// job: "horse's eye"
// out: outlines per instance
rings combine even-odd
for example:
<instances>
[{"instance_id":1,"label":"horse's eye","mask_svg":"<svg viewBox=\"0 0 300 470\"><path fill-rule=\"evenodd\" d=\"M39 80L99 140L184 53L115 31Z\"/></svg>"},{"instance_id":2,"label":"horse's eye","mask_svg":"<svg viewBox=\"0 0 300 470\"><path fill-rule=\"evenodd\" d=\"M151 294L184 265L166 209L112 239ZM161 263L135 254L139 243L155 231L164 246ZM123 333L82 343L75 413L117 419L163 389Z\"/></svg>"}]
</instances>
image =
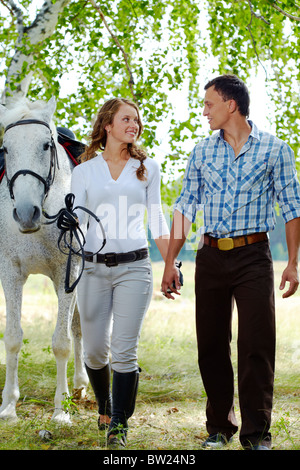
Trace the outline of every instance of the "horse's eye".
<instances>
[{"instance_id":1,"label":"horse's eye","mask_svg":"<svg viewBox=\"0 0 300 470\"><path fill-rule=\"evenodd\" d=\"M50 145L49 143L45 143L43 147L44 150L47 151L49 149Z\"/></svg>"}]
</instances>

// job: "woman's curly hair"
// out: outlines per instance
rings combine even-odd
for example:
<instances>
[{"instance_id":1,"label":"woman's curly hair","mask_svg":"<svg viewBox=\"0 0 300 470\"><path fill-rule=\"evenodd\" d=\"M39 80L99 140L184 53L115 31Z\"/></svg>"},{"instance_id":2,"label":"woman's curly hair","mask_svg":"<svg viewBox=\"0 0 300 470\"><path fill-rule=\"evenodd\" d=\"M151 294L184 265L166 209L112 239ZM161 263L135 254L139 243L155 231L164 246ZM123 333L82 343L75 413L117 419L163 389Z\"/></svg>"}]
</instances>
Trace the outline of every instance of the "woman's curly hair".
<instances>
[{"instance_id":1,"label":"woman's curly hair","mask_svg":"<svg viewBox=\"0 0 300 470\"><path fill-rule=\"evenodd\" d=\"M107 137L107 132L105 127L112 124L115 115L122 104L127 104L133 107L137 112L139 128L137 138L139 138L142 132L143 128L138 108L136 104L130 100L123 98L112 98L105 103L98 112L90 137L90 143L85 150L85 151L81 156L81 161L86 161L96 156L98 150L104 150L106 145ZM140 165L136 173L138 179L143 180L145 179L146 168L143 163L147 156L146 152L135 144L127 144L127 150L130 156L131 157L140 161Z\"/></svg>"}]
</instances>

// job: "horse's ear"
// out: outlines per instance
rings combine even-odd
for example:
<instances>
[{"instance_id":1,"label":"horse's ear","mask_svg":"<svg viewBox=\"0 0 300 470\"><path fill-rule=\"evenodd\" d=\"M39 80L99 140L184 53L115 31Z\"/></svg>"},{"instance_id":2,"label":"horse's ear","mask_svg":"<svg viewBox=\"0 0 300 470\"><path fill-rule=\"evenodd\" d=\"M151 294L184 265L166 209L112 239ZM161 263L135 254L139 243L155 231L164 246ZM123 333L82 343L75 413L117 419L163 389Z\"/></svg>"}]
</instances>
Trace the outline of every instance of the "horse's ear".
<instances>
[{"instance_id":1,"label":"horse's ear","mask_svg":"<svg viewBox=\"0 0 300 470\"><path fill-rule=\"evenodd\" d=\"M54 96L53 96L47 103L43 111L44 116L47 121L50 122L52 118L56 108L56 100Z\"/></svg>"}]
</instances>

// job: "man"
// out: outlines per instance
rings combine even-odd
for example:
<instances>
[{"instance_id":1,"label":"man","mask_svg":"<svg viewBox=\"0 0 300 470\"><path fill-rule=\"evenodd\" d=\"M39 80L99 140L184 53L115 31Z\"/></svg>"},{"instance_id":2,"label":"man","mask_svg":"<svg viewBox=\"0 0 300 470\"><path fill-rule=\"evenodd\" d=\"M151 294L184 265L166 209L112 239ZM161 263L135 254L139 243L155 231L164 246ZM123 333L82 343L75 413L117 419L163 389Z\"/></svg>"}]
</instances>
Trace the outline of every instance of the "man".
<instances>
[{"instance_id":1,"label":"man","mask_svg":"<svg viewBox=\"0 0 300 470\"><path fill-rule=\"evenodd\" d=\"M274 228L274 203L278 200L286 225L286 235L289 257L287 266L283 273L280 288L284 289L288 281L289 287L282 297L288 297L296 292L299 282L297 269L300 238L300 190L293 153L288 145L279 139L258 129L247 117L249 113L249 95L245 84L234 75L224 75L211 80L205 87L204 115L208 118L212 131L219 131L197 144L190 156L184 177L182 191L175 204L170 244L161 287L166 298L174 299L174 294L179 294L180 286L175 261L184 243L190 227L200 206L203 210L204 224L200 229L203 236L197 252L195 281L196 303L196 320L199 368L207 395L206 424L209 436L202 446L211 447L226 445L238 429L233 407L234 391L233 371L230 356L232 301L236 302L238 313L238 383L241 418L240 442L245 449L271 449L270 427L273 393L275 345L275 318L273 269L267 233ZM171 287L174 280L176 288Z\"/></svg>"}]
</instances>

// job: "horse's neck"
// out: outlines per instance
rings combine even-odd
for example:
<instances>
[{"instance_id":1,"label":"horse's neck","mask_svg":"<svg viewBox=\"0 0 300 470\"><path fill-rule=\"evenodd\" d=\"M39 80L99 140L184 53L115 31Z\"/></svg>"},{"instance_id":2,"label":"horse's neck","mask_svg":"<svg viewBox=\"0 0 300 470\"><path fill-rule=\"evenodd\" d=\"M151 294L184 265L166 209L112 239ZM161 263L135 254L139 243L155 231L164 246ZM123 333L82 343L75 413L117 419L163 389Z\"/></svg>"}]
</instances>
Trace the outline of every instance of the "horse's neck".
<instances>
[{"instance_id":1,"label":"horse's neck","mask_svg":"<svg viewBox=\"0 0 300 470\"><path fill-rule=\"evenodd\" d=\"M60 210L64 205L64 201L65 195L71 191L71 182L72 166L69 158L62 146L56 143L57 147L58 166L55 170L55 177L53 183L50 187L49 193L47 198L45 202L45 211L47 206L52 213L54 209L55 210Z\"/></svg>"}]
</instances>

